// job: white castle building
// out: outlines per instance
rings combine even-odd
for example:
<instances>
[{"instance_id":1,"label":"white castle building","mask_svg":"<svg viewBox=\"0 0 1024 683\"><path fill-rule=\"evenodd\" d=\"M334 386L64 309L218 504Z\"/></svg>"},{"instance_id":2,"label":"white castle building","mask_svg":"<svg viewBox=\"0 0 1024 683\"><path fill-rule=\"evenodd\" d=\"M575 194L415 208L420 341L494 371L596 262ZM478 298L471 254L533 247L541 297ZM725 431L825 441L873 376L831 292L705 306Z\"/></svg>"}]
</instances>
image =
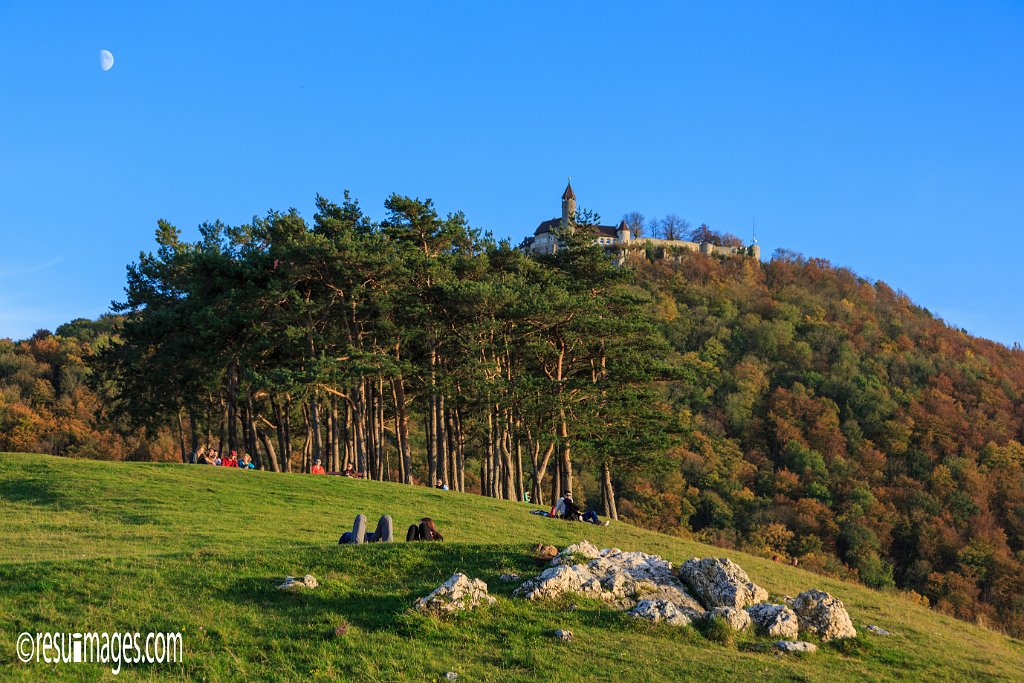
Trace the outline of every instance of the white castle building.
<instances>
[{"instance_id":1,"label":"white castle building","mask_svg":"<svg viewBox=\"0 0 1024 683\"><path fill-rule=\"evenodd\" d=\"M668 251L676 249L701 252L708 255L731 256L749 256L760 261L760 247L755 243L746 247L722 246L709 243L698 243L680 240L667 240L643 237L634 237L625 221L621 221L618 226L597 225L592 227L595 231L595 241L607 250L616 254L617 262L622 263L628 253L634 251L633 246L638 251L645 251L649 248L657 249L663 255ZM521 248L530 252L540 254L550 254L556 252L559 247L559 241L554 233L560 228L567 227L572 228L577 206L576 197L570 181L563 193L561 203L562 209L560 218L554 218L541 222L536 229L533 236L525 239Z\"/></svg>"}]
</instances>

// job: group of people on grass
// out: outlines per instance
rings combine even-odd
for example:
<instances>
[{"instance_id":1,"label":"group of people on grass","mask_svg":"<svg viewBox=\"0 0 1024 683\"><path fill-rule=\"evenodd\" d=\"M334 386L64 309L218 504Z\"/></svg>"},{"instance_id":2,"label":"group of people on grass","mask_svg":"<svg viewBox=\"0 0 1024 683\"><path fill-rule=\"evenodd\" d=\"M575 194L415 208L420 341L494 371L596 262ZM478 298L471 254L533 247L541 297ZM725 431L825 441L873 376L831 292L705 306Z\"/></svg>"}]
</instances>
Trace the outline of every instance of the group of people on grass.
<instances>
[{"instance_id":1,"label":"group of people on grass","mask_svg":"<svg viewBox=\"0 0 1024 683\"><path fill-rule=\"evenodd\" d=\"M574 521L582 521L597 525L608 526L609 521L601 522L597 513L592 507L584 513L574 501L570 491L564 491L549 511L537 510L532 514ZM346 532L338 543L351 543L376 542L386 535L387 541L391 541L392 531L391 517L387 515L381 517L376 530L371 534L366 533L366 517L359 514L352 532ZM256 469L250 455L244 452L240 458L235 451L231 451L228 457L222 458L216 450L208 448L198 448L192 457L193 464L205 464L243 469ZM423 518L419 525L411 526L406 540L442 540L433 521L429 518ZM324 475L328 474L321 461L317 458L309 473ZM351 464L347 464L343 471L337 474L347 477L360 478L359 474L354 471ZM438 479L434 488L441 490L448 490L448 486ZM345 540L346 537L373 539L371 540ZM413 533L414 529L418 529L426 524L425 531ZM423 537L409 538L420 532Z\"/></svg>"},{"instance_id":2,"label":"group of people on grass","mask_svg":"<svg viewBox=\"0 0 1024 683\"><path fill-rule=\"evenodd\" d=\"M358 514L355 519L352 530L344 532L338 541L339 545L385 542L392 542L394 538L394 523L391 515L384 515L380 517L373 532L368 532L366 515ZM580 521L603 526L610 524L608 520L601 522L595 510L589 509L584 514L574 501L571 492L565 490L549 512L539 510L534 512L544 516L573 521ZM433 519L426 517L409 526L406 536L406 542L421 541L444 541Z\"/></svg>"},{"instance_id":3,"label":"group of people on grass","mask_svg":"<svg viewBox=\"0 0 1024 683\"><path fill-rule=\"evenodd\" d=\"M310 474L321 474L319 475L333 474L351 478L362 478L361 474L354 471L354 469L351 463L347 464L341 472L327 472L320 459L316 459L310 470Z\"/></svg>"},{"instance_id":4,"label":"group of people on grass","mask_svg":"<svg viewBox=\"0 0 1024 683\"><path fill-rule=\"evenodd\" d=\"M356 518L351 532L345 531L338 541L339 545L346 544L357 544L393 541L393 521L390 515L381 516L373 533L367 533L367 520L364 514L358 514ZM406 542L421 541L444 541L443 537L440 533L433 519L426 517L420 519L418 523L409 526L406 537Z\"/></svg>"},{"instance_id":5,"label":"group of people on grass","mask_svg":"<svg viewBox=\"0 0 1024 683\"><path fill-rule=\"evenodd\" d=\"M228 456L222 457L217 450L207 447L201 447L192 454L190 460L191 464L203 464L244 469L257 469L249 453L244 453L240 456L233 449ZM347 464L343 471L334 474L354 478L361 478L360 474L355 472L351 464ZM328 474L319 458L310 469L310 474Z\"/></svg>"},{"instance_id":6,"label":"group of people on grass","mask_svg":"<svg viewBox=\"0 0 1024 683\"><path fill-rule=\"evenodd\" d=\"M205 447L201 447L194 452L191 459L193 464L203 464L244 469L256 469L251 457L248 453L244 453L240 458L236 451L232 450L227 457L222 457L216 449Z\"/></svg>"}]
</instances>

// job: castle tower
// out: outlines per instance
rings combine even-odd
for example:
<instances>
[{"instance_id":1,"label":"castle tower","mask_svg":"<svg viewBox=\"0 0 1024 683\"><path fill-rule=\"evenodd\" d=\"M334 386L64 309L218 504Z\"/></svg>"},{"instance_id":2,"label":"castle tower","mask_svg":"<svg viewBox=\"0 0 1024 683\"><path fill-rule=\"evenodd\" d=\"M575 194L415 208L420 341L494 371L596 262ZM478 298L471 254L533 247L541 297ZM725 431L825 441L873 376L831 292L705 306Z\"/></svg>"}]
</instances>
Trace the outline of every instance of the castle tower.
<instances>
[{"instance_id":1,"label":"castle tower","mask_svg":"<svg viewBox=\"0 0 1024 683\"><path fill-rule=\"evenodd\" d=\"M570 178L566 188L562 196L562 222L566 224L570 223L574 216L576 211L576 197L571 185L571 180Z\"/></svg>"},{"instance_id":2,"label":"castle tower","mask_svg":"<svg viewBox=\"0 0 1024 683\"><path fill-rule=\"evenodd\" d=\"M617 229L616 234L618 242L623 243L629 243L631 240L631 231L625 220L622 220Z\"/></svg>"}]
</instances>

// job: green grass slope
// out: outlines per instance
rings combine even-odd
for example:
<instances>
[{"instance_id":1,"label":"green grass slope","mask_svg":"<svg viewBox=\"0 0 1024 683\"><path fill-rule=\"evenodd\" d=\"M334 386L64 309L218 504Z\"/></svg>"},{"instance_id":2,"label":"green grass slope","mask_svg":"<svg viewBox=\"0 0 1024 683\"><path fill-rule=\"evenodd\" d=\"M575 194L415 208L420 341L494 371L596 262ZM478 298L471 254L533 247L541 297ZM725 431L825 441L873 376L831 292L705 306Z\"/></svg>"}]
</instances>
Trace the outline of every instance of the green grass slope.
<instances>
[{"instance_id":1,"label":"green grass slope","mask_svg":"<svg viewBox=\"0 0 1024 683\"><path fill-rule=\"evenodd\" d=\"M273 474L194 466L77 461L36 455L0 454L0 680L111 679L110 669L95 665L19 663L14 641L22 631L181 631L184 635L184 664L123 668L117 678L221 680L441 680L452 670L463 680L523 681L732 679L743 676L771 680L1020 680L1024 674L1024 642L937 614L900 597L829 579L762 559L617 524L602 528L529 516L530 506L457 493L340 478ZM582 598L538 605L509 597L513 586L497 580L503 572L534 573L528 548L539 541L561 546L586 537L598 545L657 553L677 563L693 556L728 555L774 595L791 595L816 586L843 598L857 626L873 623L895 632L890 639L869 634L808 656L779 656L749 647L761 640L748 635L723 643L695 629L651 626ZM443 621L416 614L409 606L457 570L483 579L498 598L496 605ZM336 546L337 538L359 511L371 518L390 512L400 533L419 516L433 516L446 536L446 543ZM296 594L275 590L283 575L316 575L320 589ZM573 630L576 640L557 642L549 634L559 627Z\"/></svg>"}]
</instances>

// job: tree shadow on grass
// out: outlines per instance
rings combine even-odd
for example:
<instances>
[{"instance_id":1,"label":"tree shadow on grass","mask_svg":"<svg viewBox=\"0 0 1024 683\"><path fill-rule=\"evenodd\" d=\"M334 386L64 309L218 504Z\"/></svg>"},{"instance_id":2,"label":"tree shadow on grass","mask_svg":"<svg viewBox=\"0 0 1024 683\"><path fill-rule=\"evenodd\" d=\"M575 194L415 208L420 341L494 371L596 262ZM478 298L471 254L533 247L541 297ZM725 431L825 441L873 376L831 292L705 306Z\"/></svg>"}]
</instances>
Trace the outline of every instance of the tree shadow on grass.
<instances>
[{"instance_id":1,"label":"tree shadow on grass","mask_svg":"<svg viewBox=\"0 0 1024 683\"><path fill-rule=\"evenodd\" d=\"M228 602L278 611L297 620L309 621L311 615L329 614L367 631L401 631L407 619L405 615L418 598L425 596L455 573L460 572L502 588L489 591L497 595L510 593L515 584L501 584L497 578L502 572L532 564L530 557L524 550L514 546L480 546L465 544L421 543L414 544L392 543L307 550L290 562L289 566L302 566L317 578L320 585L315 589L278 590L278 585L285 579L283 574L238 578L225 585L218 598Z\"/></svg>"},{"instance_id":2,"label":"tree shadow on grass","mask_svg":"<svg viewBox=\"0 0 1024 683\"><path fill-rule=\"evenodd\" d=\"M0 481L0 499L15 502L24 502L41 506L53 506L62 498L53 482L45 479L16 479Z\"/></svg>"}]
</instances>

